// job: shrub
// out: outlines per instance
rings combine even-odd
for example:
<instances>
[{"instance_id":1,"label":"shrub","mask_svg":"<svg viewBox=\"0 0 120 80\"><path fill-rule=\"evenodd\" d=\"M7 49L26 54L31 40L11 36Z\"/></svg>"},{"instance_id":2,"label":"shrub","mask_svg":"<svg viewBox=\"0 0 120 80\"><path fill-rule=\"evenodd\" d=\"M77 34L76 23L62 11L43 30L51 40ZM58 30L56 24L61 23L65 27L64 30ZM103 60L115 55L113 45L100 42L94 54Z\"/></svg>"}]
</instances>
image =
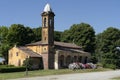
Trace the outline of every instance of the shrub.
<instances>
[{"instance_id":1,"label":"shrub","mask_svg":"<svg viewBox=\"0 0 120 80\"><path fill-rule=\"evenodd\" d=\"M27 59L23 61L23 66L27 67L28 70L32 70L32 68L33 62L31 58L25 58Z\"/></svg>"},{"instance_id":2,"label":"shrub","mask_svg":"<svg viewBox=\"0 0 120 80\"><path fill-rule=\"evenodd\" d=\"M90 62L93 62L91 63L95 64L99 61L98 60L95 56L92 56Z\"/></svg>"},{"instance_id":3,"label":"shrub","mask_svg":"<svg viewBox=\"0 0 120 80\"><path fill-rule=\"evenodd\" d=\"M1 61L0 64L1 65L2 65Z\"/></svg>"},{"instance_id":4,"label":"shrub","mask_svg":"<svg viewBox=\"0 0 120 80\"><path fill-rule=\"evenodd\" d=\"M116 69L116 65L112 64L104 64L104 67L107 68L114 69L115 70Z\"/></svg>"},{"instance_id":5,"label":"shrub","mask_svg":"<svg viewBox=\"0 0 120 80\"><path fill-rule=\"evenodd\" d=\"M97 68L103 68L103 64L101 63L97 63L96 66L97 64Z\"/></svg>"},{"instance_id":6,"label":"shrub","mask_svg":"<svg viewBox=\"0 0 120 80\"><path fill-rule=\"evenodd\" d=\"M14 67L14 65L0 65L0 68L5 67Z\"/></svg>"},{"instance_id":7,"label":"shrub","mask_svg":"<svg viewBox=\"0 0 120 80\"><path fill-rule=\"evenodd\" d=\"M1 67L0 70L1 73L12 72L18 72L25 71L26 68L24 67Z\"/></svg>"}]
</instances>

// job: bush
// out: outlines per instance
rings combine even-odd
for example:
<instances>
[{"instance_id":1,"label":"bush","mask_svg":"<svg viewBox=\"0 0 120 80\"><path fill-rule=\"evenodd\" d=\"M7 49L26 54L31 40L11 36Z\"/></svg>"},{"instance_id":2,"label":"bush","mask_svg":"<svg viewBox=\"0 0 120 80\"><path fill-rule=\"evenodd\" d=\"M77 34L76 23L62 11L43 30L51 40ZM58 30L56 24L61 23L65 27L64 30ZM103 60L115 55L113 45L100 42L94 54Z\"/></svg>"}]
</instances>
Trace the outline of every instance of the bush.
<instances>
[{"instance_id":1,"label":"bush","mask_svg":"<svg viewBox=\"0 0 120 80\"><path fill-rule=\"evenodd\" d=\"M115 70L116 69L116 65L112 64L104 64L104 67L107 68L114 69Z\"/></svg>"},{"instance_id":2,"label":"bush","mask_svg":"<svg viewBox=\"0 0 120 80\"><path fill-rule=\"evenodd\" d=\"M0 64L1 65L2 65L1 61Z\"/></svg>"},{"instance_id":3,"label":"bush","mask_svg":"<svg viewBox=\"0 0 120 80\"><path fill-rule=\"evenodd\" d=\"M97 64L97 68L103 68L103 64L101 63L97 63L96 66Z\"/></svg>"},{"instance_id":4,"label":"bush","mask_svg":"<svg viewBox=\"0 0 120 80\"><path fill-rule=\"evenodd\" d=\"M1 73L12 72L18 72L25 71L27 69L24 67L1 67L0 70Z\"/></svg>"},{"instance_id":5,"label":"bush","mask_svg":"<svg viewBox=\"0 0 120 80\"><path fill-rule=\"evenodd\" d=\"M23 66L26 66L28 70L32 70L32 68L33 62L31 58L25 58L27 59L23 61Z\"/></svg>"},{"instance_id":6,"label":"bush","mask_svg":"<svg viewBox=\"0 0 120 80\"><path fill-rule=\"evenodd\" d=\"M14 65L0 65L0 68L5 67L14 67Z\"/></svg>"},{"instance_id":7,"label":"bush","mask_svg":"<svg viewBox=\"0 0 120 80\"><path fill-rule=\"evenodd\" d=\"M95 64L99 61L98 60L95 56L92 56L90 62L93 62L91 63Z\"/></svg>"}]
</instances>

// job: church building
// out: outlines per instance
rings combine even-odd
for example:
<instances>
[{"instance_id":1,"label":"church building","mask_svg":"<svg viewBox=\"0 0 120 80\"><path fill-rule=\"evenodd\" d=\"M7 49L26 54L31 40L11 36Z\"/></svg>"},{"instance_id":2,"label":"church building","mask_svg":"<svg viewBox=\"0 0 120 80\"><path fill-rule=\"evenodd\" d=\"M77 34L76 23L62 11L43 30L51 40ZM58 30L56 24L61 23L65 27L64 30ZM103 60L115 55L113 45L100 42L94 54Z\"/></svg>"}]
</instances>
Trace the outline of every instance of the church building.
<instances>
[{"instance_id":1,"label":"church building","mask_svg":"<svg viewBox=\"0 0 120 80\"><path fill-rule=\"evenodd\" d=\"M42 17L42 40L34 43L27 44L24 46L15 46L9 50L9 56L8 63L9 65L22 66L24 61L27 58L29 58L33 60L33 68L40 68L41 66L45 69L57 69L66 68L70 63L74 62L78 62L85 63L89 62L91 56L90 53L83 51L81 47L76 45L77 44L71 43L67 43L54 41L54 17L55 15L51 8L49 4L46 4L43 11L41 15Z\"/></svg>"}]
</instances>

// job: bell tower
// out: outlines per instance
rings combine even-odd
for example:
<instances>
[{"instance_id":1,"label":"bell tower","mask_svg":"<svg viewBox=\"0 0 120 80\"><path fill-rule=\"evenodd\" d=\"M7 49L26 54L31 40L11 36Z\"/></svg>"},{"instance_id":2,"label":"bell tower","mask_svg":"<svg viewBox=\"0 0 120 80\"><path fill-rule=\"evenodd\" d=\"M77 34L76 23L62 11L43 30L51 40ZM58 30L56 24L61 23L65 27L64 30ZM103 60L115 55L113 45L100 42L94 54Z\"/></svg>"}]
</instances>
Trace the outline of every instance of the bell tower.
<instances>
[{"instance_id":1,"label":"bell tower","mask_svg":"<svg viewBox=\"0 0 120 80\"><path fill-rule=\"evenodd\" d=\"M54 67L54 47L53 49L54 43L54 17L55 15L51 8L49 4L46 4L44 8L44 10L42 14L41 13L42 19L42 36L43 50L44 50L45 46L47 48L45 50L47 51L43 51L43 54L42 52L43 63L44 69L53 69Z\"/></svg>"},{"instance_id":2,"label":"bell tower","mask_svg":"<svg viewBox=\"0 0 120 80\"><path fill-rule=\"evenodd\" d=\"M42 14L42 42L48 44L52 46L54 45L54 17L55 15L53 11L52 13L52 10L49 4L46 4L46 5Z\"/></svg>"}]
</instances>

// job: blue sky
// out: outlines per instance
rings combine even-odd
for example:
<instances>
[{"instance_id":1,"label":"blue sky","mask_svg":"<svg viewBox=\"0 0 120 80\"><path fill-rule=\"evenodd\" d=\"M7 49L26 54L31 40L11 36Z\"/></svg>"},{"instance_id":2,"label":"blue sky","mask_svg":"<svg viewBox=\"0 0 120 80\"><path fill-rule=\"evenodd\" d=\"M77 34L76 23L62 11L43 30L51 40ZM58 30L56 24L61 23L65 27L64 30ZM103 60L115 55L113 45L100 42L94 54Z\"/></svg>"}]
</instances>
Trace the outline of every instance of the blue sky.
<instances>
[{"instance_id":1,"label":"blue sky","mask_svg":"<svg viewBox=\"0 0 120 80\"><path fill-rule=\"evenodd\" d=\"M8 26L8 27L12 24L23 24L23 25L32 27L32 28L41 26L41 15L40 15L42 12L46 3L48 3L51 5L52 9L56 15L55 18L55 30L59 31L63 31L70 28L73 24L78 24L82 22L90 24L95 30L96 34L97 33L103 32L106 28L111 27L115 27L119 29L120 29L120 0L0 0L0 26Z\"/></svg>"}]
</instances>

